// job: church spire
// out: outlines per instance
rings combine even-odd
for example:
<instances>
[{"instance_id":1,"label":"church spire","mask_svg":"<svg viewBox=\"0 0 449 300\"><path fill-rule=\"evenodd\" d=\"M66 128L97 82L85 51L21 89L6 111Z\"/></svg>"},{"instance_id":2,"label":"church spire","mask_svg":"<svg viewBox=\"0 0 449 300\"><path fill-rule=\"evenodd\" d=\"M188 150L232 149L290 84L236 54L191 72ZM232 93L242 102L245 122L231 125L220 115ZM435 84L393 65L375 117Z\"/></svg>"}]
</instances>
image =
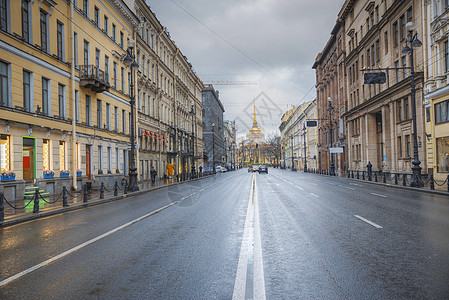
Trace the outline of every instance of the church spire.
<instances>
[{"instance_id":1,"label":"church spire","mask_svg":"<svg viewBox=\"0 0 449 300\"><path fill-rule=\"evenodd\" d=\"M257 127L256 115L256 111L255 100L254 98L254 114L253 127Z\"/></svg>"}]
</instances>

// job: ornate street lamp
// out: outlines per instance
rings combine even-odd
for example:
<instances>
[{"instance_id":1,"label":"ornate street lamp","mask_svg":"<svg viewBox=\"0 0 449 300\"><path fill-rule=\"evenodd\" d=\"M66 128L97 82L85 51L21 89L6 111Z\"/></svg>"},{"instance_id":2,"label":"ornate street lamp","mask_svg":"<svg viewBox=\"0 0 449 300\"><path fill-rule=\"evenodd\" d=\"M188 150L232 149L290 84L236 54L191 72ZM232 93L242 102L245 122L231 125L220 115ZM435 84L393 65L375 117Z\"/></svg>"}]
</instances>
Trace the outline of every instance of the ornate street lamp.
<instances>
[{"instance_id":1,"label":"ornate street lamp","mask_svg":"<svg viewBox=\"0 0 449 300\"><path fill-rule=\"evenodd\" d=\"M413 22L409 22L405 25L408 32L408 39L405 41L407 45L403 48L402 53L410 55L411 59L411 89L412 111L413 132L414 154L414 158L412 162L413 165L412 170L412 179L410 185L413 187L423 187L424 184L421 177L421 171L420 162L418 154L417 132L416 115L416 86L415 82L414 61L414 48L417 48L423 45L417 37L417 32L414 33Z\"/></svg>"},{"instance_id":2,"label":"ornate street lamp","mask_svg":"<svg viewBox=\"0 0 449 300\"><path fill-rule=\"evenodd\" d=\"M293 135L290 136L292 148L292 171L296 171L296 168L294 166L294 146L293 144L294 140Z\"/></svg>"},{"instance_id":3,"label":"ornate street lamp","mask_svg":"<svg viewBox=\"0 0 449 300\"><path fill-rule=\"evenodd\" d=\"M212 152L213 158L212 156L213 170L213 174L217 173L216 172L215 165L215 161L214 144L215 128L215 123L212 123L212 133L213 137L212 150L213 154Z\"/></svg>"},{"instance_id":4,"label":"ornate street lamp","mask_svg":"<svg viewBox=\"0 0 449 300\"><path fill-rule=\"evenodd\" d=\"M332 120L331 115L334 108L331 106L332 98L330 97L328 97L329 105L328 109L327 109L329 113L329 117L330 133L330 139L329 152L331 160L330 167L330 174L331 176L335 175L335 167L333 155L332 156L331 150L333 142L332 139L333 139L332 134L333 136Z\"/></svg>"},{"instance_id":5,"label":"ornate street lamp","mask_svg":"<svg viewBox=\"0 0 449 300\"><path fill-rule=\"evenodd\" d=\"M134 89L133 73L140 65L135 61L135 57L133 54L133 50L135 46L135 41L131 39L128 43L128 48L126 51L127 54L123 61L126 67L129 67L131 72L130 84L129 88L130 92L130 100L131 112L130 129L131 151L129 174L130 179L129 180L128 191L134 192L139 190L137 182L137 171L135 155L135 144L134 111L135 104Z\"/></svg>"},{"instance_id":6,"label":"ornate street lamp","mask_svg":"<svg viewBox=\"0 0 449 300\"><path fill-rule=\"evenodd\" d=\"M194 128L195 130L194 121L195 112L194 109L194 103L192 100L191 105L191 109L190 113L192 116L192 154L191 169L192 177L196 176L195 175L195 133Z\"/></svg>"},{"instance_id":7,"label":"ornate street lamp","mask_svg":"<svg viewBox=\"0 0 449 300\"><path fill-rule=\"evenodd\" d=\"M304 171L306 174L307 170L307 158L306 154L307 156L306 145L306 127L304 122L303 124L304 140Z\"/></svg>"}]
</instances>

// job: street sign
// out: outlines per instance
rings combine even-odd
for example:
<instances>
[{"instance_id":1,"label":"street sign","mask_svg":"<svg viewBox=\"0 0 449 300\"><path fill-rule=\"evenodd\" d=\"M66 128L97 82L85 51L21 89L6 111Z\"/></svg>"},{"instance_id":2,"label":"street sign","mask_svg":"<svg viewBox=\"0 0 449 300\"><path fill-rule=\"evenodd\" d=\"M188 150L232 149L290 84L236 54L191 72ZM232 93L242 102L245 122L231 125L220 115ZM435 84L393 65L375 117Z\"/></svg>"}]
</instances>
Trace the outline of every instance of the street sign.
<instances>
[{"instance_id":1,"label":"street sign","mask_svg":"<svg viewBox=\"0 0 449 300\"><path fill-rule=\"evenodd\" d=\"M331 147L333 148L328 148L330 149L330 153L343 153L343 148L341 147Z\"/></svg>"},{"instance_id":2,"label":"street sign","mask_svg":"<svg viewBox=\"0 0 449 300\"><path fill-rule=\"evenodd\" d=\"M295 152L293 152L293 156L296 157L297 157L297 153Z\"/></svg>"},{"instance_id":3,"label":"street sign","mask_svg":"<svg viewBox=\"0 0 449 300\"><path fill-rule=\"evenodd\" d=\"M382 84L386 82L386 72L377 72L373 73L364 73L364 84Z\"/></svg>"},{"instance_id":4,"label":"street sign","mask_svg":"<svg viewBox=\"0 0 449 300\"><path fill-rule=\"evenodd\" d=\"M317 125L317 121L307 121L306 123L307 127L316 127Z\"/></svg>"}]
</instances>

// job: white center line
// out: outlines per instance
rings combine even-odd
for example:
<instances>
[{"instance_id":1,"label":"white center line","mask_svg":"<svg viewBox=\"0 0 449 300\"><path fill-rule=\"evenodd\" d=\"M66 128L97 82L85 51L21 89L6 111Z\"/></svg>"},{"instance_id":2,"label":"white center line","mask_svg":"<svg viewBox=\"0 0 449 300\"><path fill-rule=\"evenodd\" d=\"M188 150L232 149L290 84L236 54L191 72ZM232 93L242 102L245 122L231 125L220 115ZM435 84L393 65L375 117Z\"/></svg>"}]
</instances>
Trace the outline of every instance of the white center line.
<instances>
[{"instance_id":1,"label":"white center line","mask_svg":"<svg viewBox=\"0 0 449 300\"><path fill-rule=\"evenodd\" d=\"M373 226L377 228L383 228L383 227L377 224L362 217L357 215L355 215L353 216Z\"/></svg>"},{"instance_id":2,"label":"white center line","mask_svg":"<svg viewBox=\"0 0 449 300\"><path fill-rule=\"evenodd\" d=\"M303 188L297 185L294 185L301 190L305 190Z\"/></svg>"},{"instance_id":3,"label":"white center line","mask_svg":"<svg viewBox=\"0 0 449 300\"><path fill-rule=\"evenodd\" d=\"M313 193L310 193L312 196L319 197L319 196Z\"/></svg>"},{"instance_id":4,"label":"white center line","mask_svg":"<svg viewBox=\"0 0 449 300\"><path fill-rule=\"evenodd\" d=\"M317 186L316 185L318 184L312 183L309 184Z\"/></svg>"},{"instance_id":5,"label":"white center line","mask_svg":"<svg viewBox=\"0 0 449 300\"><path fill-rule=\"evenodd\" d=\"M360 184L350 183L349 182L350 185L361 186Z\"/></svg>"},{"instance_id":6,"label":"white center line","mask_svg":"<svg viewBox=\"0 0 449 300\"><path fill-rule=\"evenodd\" d=\"M385 197L384 198L388 196L380 194L372 193L370 194L381 197Z\"/></svg>"}]
</instances>

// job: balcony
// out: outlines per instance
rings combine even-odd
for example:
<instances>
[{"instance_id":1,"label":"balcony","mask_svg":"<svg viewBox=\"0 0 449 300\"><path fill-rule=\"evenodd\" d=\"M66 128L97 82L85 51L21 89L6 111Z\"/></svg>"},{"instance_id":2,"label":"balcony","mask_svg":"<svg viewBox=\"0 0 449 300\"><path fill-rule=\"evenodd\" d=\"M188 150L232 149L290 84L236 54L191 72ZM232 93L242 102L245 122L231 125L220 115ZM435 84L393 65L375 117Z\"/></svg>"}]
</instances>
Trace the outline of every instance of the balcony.
<instances>
[{"instance_id":1,"label":"balcony","mask_svg":"<svg viewBox=\"0 0 449 300\"><path fill-rule=\"evenodd\" d=\"M93 65L79 65L80 71L80 86L90 89L94 92L99 93L109 90L110 86L108 73L106 73L97 67Z\"/></svg>"}]
</instances>

